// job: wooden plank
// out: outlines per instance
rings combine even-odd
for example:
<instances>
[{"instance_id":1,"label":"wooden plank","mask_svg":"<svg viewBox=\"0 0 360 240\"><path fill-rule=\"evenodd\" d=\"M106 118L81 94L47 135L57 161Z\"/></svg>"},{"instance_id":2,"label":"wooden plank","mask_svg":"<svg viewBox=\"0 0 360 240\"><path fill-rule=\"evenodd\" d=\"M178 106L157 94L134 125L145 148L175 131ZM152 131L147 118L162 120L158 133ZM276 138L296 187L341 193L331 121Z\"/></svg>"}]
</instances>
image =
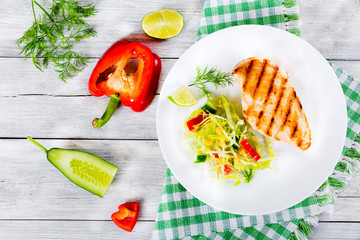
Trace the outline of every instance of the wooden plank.
<instances>
[{"instance_id":1,"label":"wooden plank","mask_svg":"<svg viewBox=\"0 0 360 240\"><path fill-rule=\"evenodd\" d=\"M312 1L299 1L300 12L303 28L303 38L320 51L327 59L360 59L360 48L359 41L360 33L354 30L360 21L360 15L358 14L360 10L360 2L356 1L348 0L343 1L333 0L324 1L320 0L314 0Z\"/></svg>"},{"instance_id":2,"label":"wooden plank","mask_svg":"<svg viewBox=\"0 0 360 240\"><path fill-rule=\"evenodd\" d=\"M339 196L342 197L360 197L360 171L358 171L352 178L346 187L342 192L340 192Z\"/></svg>"},{"instance_id":3,"label":"wooden plank","mask_svg":"<svg viewBox=\"0 0 360 240\"><path fill-rule=\"evenodd\" d=\"M36 239L40 240L42 239L46 240L51 239L69 239L86 240L90 239L95 240L101 240L105 239L110 240L146 239L150 239L152 233L154 222L144 222L138 221L132 232L127 232L119 228L111 221L0 221L0 239L12 240L23 239Z\"/></svg>"},{"instance_id":4,"label":"wooden plank","mask_svg":"<svg viewBox=\"0 0 360 240\"><path fill-rule=\"evenodd\" d=\"M47 161L44 153L26 140L0 140L0 157L1 161L0 176L0 219L35 219L110 220L111 215L121 203L132 201L140 201L141 209L139 219L144 220L154 220L156 215L161 196L165 175L166 165L156 141L107 141L39 140L45 147L60 147L87 151L105 159L119 167L117 174L106 195L102 199L78 187L72 183Z\"/></svg>"},{"instance_id":5,"label":"wooden plank","mask_svg":"<svg viewBox=\"0 0 360 240\"><path fill-rule=\"evenodd\" d=\"M78 97L25 96L19 97L0 97L0 116L2 116L2 124L7 127L0 128L0 137L13 137L17 138L22 137L31 136L39 138L91 138L104 139L108 138L113 139L157 139L156 130L156 123L155 119L158 96L155 96L150 106L144 111L139 113L133 111L129 108L124 106L119 107L112 118L105 126L100 129L94 129L91 124L94 117L101 117L107 105L109 98L96 98L92 96Z\"/></svg>"},{"instance_id":6,"label":"wooden plank","mask_svg":"<svg viewBox=\"0 0 360 240\"><path fill-rule=\"evenodd\" d=\"M164 1L144 1L136 0L127 2L106 0L97 2L98 14L89 21L98 32L98 38L87 39L77 47L80 53L92 57L100 57L107 47L116 41L123 38L144 43L152 49L162 57L178 58L196 39L196 34L202 13L203 1L193 1L189 0L181 1L172 0ZM303 22L303 37L322 53L328 59L360 59L359 32L354 30L358 28L360 5L359 1L347 0L341 1L333 0L325 1L318 0L314 1L300 1L301 18ZM24 0L18 1L14 5L12 0L2 1L0 28L5 34L0 34L0 56L7 56L16 57L19 51L14 44L14 40L20 37L23 33L32 23L31 2ZM141 19L146 13L163 8L169 8L177 10L184 16L185 24L183 31L179 36L165 41L153 39L145 35L140 26Z\"/></svg>"},{"instance_id":7,"label":"wooden plank","mask_svg":"<svg viewBox=\"0 0 360 240\"><path fill-rule=\"evenodd\" d=\"M350 197L352 198L344 197L346 198L341 197L337 198L337 199L334 206L334 211L332 216L325 215L323 214L320 218L321 221L327 221L331 222L342 221L355 221L360 222L360 201L359 196L355 197Z\"/></svg>"},{"instance_id":8,"label":"wooden plank","mask_svg":"<svg viewBox=\"0 0 360 240\"><path fill-rule=\"evenodd\" d=\"M129 1L117 1L105 0L96 2L96 6L99 11L97 15L88 20L98 33L98 37L84 40L76 48L82 55L90 57L100 57L102 54L110 45L119 40L125 38L131 41L138 41L148 46L161 57L179 57L196 39L196 33L199 25L203 5L203 1L197 1L185 0L180 2L176 0L158 1L143 1L139 0ZM0 34L0 56L9 56L16 57L19 51L13 42L22 36L23 32L31 26L33 19L31 8L31 1L21 0L15 4L11 1L2 1L0 28L4 34ZM178 11L183 15L185 22L182 33L177 37L165 41L161 40L157 40L147 36L143 31L141 27L141 20L145 14L163 8L170 8ZM88 0L84 2L90 3L95 1Z\"/></svg>"},{"instance_id":9,"label":"wooden plank","mask_svg":"<svg viewBox=\"0 0 360 240\"><path fill-rule=\"evenodd\" d=\"M50 69L48 69L43 72L38 71L33 65L31 61L25 61L19 58L0 58L0 66L2 66L2 71L0 71L0 79L4 79L1 83L0 92L0 96L16 96L26 94L64 95L68 96L81 95L90 95L88 89L88 79L98 59L93 59L93 63L89 64L89 66L75 78L70 80L66 84L57 78L57 73ZM334 61L334 63L341 67L355 78L360 79L360 61ZM176 61L176 59L162 59L162 71L157 92L159 93L167 75ZM19 66L14 72L14 66Z\"/></svg>"},{"instance_id":10,"label":"wooden plank","mask_svg":"<svg viewBox=\"0 0 360 240\"><path fill-rule=\"evenodd\" d=\"M57 73L52 69L47 69L42 72L38 71L34 66L31 61L25 61L20 58L0 58L0 66L2 66L2 71L0 71L0 79L2 79L0 86L0 96L17 96L27 94L63 95L70 96L78 95L82 96L90 94L88 90L88 80L94 67L95 67L98 58L92 59L93 62L74 78L65 83L58 79ZM157 93L159 93L165 79L168 73L177 59L162 59L162 71L160 77Z\"/></svg>"},{"instance_id":11,"label":"wooden plank","mask_svg":"<svg viewBox=\"0 0 360 240\"><path fill-rule=\"evenodd\" d=\"M354 240L356 239L360 239L360 230L359 223L328 223L320 222L318 227L314 229L314 230L313 234L309 237L309 239L318 240L330 240L349 239Z\"/></svg>"},{"instance_id":12,"label":"wooden plank","mask_svg":"<svg viewBox=\"0 0 360 240\"><path fill-rule=\"evenodd\" d=\"M0 170L0 219L60 219L107 220L120 203L130 201L141 201L141 209L140 220L154 220L160 199L165 174L166 164L161 154L157 141L141 141L131 140L127 141L113 140L39 140L46 148L59 147L87 151L101 157L118 166L119 170L115 179L104 198L102 199L77 187L70 182L56 169L46 161L45 154L26 140L9 140L1 139L0 144L0 159L2 159L2 166ZM348 198L339 198L336 202L334 215L332 217L324 216L320 219L324 221L360 221L360 193L356 197ZM359 185L359 177L353 182L354 185Z\"/></svg>"},{"instance_id":13,"label":"wooden plank","mask_svg":"<svg viewBox=\"0 0 360 240\"><path fill-rule=\"evenodd\" d=\"M149 239L151 238L154 222L145 222L139 221L131 233L126 232L118 228L115 224L110 221L0 221L0 238L9 240L16 239L68 239L87 240L91 235L91 239L96 240L105 238L110 240L133 239ZM313 232L309 239L319 240L360 239L360 232L359 223L328 223L320 222L318 227Z\"/></svg>"}]
</instances>

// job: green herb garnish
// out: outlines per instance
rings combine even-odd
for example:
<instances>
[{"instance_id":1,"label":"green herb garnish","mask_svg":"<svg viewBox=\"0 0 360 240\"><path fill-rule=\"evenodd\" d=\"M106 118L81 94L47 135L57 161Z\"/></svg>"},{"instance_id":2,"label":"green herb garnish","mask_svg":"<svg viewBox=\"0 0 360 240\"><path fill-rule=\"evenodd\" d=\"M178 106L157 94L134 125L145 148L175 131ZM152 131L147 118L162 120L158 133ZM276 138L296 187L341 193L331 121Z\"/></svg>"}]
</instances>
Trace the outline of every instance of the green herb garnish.
<instances>
[{"instance_id":1,"label":"green herb garnish","mask_svg":"<svg viewBox=\"0 0 360 240\"><path fill-rule=\"evenodd\" d=\"M96 32L84 19L94 15L97 13L93 4L81 6L79 2L72 0L52 0L52 6L47 10L39 4L36 0L32 0L32 9L34 20L32 25L16 43L21 50L20 54L23 53L25 59L31 58L36 68L41 71L51 63L55 66L55 71L59 73L59 78L64 81L75 76L78 72L82 71L89 61L87 58L81 56L72 49L74 45L84 39L91 37L96 36ZM37 16L35 9L35 5L42 11L42 15Z\"/></svg>"},{"instance_id":2,"label":"green herb garnish","mask_svg":"<svg viewBox=\"0 0 360 240\"><path fill-rule=\"evenodd\" d=\"M243 170L240 172L243 178L244 178L244 182L247 183L249 183L253 177L254 176L254 172L252 168L250 168L246 170Z\"/></svg>"},{"instance_id":3,"label":"green herb garnish","mask_svg":"<svg viewBox=\"0 0 360 240\"><path fill-rule=\"evenodd\" d=\"M198 88L202 91L202 94L208 98L209 98L212 93L209 89L207 85L209 84L213 84L214 85L216 89L220 87L224 87L228 85L232 85L233 81L233 79L231 73L222 72L222 71L214 67L209 70L208 71L208 67L207 67L202 71L200 67L197 67L197 76L194 81L195 82L189 85L190 86L194 86Z\"/></svg>"}]
</instances>

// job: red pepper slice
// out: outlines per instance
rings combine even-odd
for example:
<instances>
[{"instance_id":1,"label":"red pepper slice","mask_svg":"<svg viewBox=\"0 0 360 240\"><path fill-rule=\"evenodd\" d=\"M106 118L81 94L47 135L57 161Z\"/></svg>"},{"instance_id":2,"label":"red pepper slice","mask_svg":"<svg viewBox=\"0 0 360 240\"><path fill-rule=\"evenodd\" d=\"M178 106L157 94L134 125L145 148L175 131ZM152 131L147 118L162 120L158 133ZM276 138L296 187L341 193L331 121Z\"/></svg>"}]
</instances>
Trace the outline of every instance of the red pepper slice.
<instances>
[{"instance_id":1,"label":"red pepper slice","mask_svg":"<svg viewBox=\"0 0 360 240\"><path fill-rule=\"evenodd\" d=\"M227 165L228 164L224 165L224 171L225 175L227 175L233 170Z\"/></svg>"},{"instance_id":2,"label":"red pepper slice","mask_svg":"<svg viewBox=\"0 0 360 240\"><path fill-rule=\"evenodd\" d=\"M201 123L209 116L205 113L203 112L201 113L195 117L187 121L186 123L189 130L190 131L194 131L198 129L201 125Z\"/></svg>"},{"instance_id":3,"label":"red pepper slice","mask_svg":"<svg viewBox=\"0 0 360 240\"><path fill-rule=\"evenodd\" d=\"M139 212L139 202L131 202L122 204L118 207L119 211L114 213L113 213L111 217L114 223L121 228L126 231L131 232L136 224Z\"/></svg>"},{"instance_id":4,"label":"red pepper slice","mask_svg":"<svg viewBox=\"0 0 360 240\"><path fill-rule=\"evenodd\" d=\"M121 40L112 45L102 56L95 67L90 77L88 86L91 94L97 97L105 95L109 96L114 95L120 95L121 102L126 106L130 107L133 111L140 112L145 110L148 106L153 98L156 91L161 70L161 63L160 58L147 47L137 42L129 42L125 40ZM129 61L137 61L137 68L131 71L127 70ZM112 111L118 106L114 103L111 107ZM111 117L112 114L107 114Z\"/></svg>"},{"instance_id":5,"label":"red pepper slice","mask_svg":"<svg viewBox=\"0 0 360 240\"><path fill-rule=\"evenodd\" d=\"M240 143L248 154L256 161L258 161L261 157L256 151L249 143L247 140L244 140L240 142Z\"/></svg>"}]
</instances>

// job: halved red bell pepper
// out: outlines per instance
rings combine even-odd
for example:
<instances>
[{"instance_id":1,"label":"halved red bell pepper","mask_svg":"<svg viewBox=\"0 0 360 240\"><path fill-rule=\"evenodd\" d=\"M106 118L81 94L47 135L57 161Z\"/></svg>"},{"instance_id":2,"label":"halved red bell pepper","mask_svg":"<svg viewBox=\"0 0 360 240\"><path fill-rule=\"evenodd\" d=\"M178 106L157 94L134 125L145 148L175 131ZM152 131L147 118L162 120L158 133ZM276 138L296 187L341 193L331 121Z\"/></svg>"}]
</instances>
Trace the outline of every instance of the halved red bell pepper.
<instances>
[{"instance_id":1,"label":"halved red bell pepper","mask_svg":"<svg viewBox=\"0 0 360 240\"><path fill-rule=\"evenodd\" d=\"M111 217L114 223L121 228L126 231L131 232L136 224L139 212L139 202L131 202L122 204L118 207L119 211L114 213L113 213Z\"/></svg>"},{"instance_id":2,"label":"halved red bell pepper","mask_svg":"<svg viewBox=\"0 0 360 240\"><path fill-rule=\"evenodd\" d=\"M90 77L88 86L91 94L97 97L105 95L109 96L113 96L106 111L101 119L95 119L93 123L94 127L101 127L108 121L120 101L126 106L130 107L133 111L140 112L147 108L154 96L158 83L161 70L161 63L160 58L147 47L137 42L130 42L126 40L121 40L112 45L102 56L95 67ZM137 64L136 71L128 72L127 69L129 60L137 60ZM120 99L115 97L119 95Z\"/></svg>"}]
</instances>

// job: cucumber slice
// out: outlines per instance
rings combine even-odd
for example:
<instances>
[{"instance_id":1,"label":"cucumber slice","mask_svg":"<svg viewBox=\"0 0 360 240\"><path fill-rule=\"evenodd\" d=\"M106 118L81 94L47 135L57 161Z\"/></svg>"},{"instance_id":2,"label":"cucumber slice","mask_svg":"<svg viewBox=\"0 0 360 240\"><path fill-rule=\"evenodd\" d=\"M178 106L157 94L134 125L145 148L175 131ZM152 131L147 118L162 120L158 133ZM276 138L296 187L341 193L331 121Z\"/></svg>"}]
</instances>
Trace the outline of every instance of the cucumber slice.
<instances>
[{"instance_id":1,"label":"cucumber slice","mask_svg":"<svg viewBox=\"0 0 360 240\"><path fill-rule=\"evenodd\" d=\"M77 185L101 197L103 197L107 191L118 169L119 168L94 155L86 152L56 148L51 148L47 153L47 157L49 161L71 181Z\"/></svg>"},{"instance_id":2,"label":"cucumber slice","mask_svg":"<svg viewBox=\"0 0 360 240\"><path fill-rule=\"evenodd\" d=\"M204 110L209 112L210 113L214 114L216 113L217 109L214 105L214 104L208 101L202 108Z\"/></svg>"},{"instance_id":3,"label":"cucumber slice","mask_svg":"<svg viewBox=\"0 0 360 240\"><path fill-rule=\"evenodd\" d=\"M47 153L47 159L61 172L71 181L77 185L90 192L101 197L103 197L107 191L118 169L115 165L111 164L100 158L92 154L86 152L80 151L57 148L53 148L48 150L33 139L28 137L30 141Z\"/></svg>"}]
</instances>

